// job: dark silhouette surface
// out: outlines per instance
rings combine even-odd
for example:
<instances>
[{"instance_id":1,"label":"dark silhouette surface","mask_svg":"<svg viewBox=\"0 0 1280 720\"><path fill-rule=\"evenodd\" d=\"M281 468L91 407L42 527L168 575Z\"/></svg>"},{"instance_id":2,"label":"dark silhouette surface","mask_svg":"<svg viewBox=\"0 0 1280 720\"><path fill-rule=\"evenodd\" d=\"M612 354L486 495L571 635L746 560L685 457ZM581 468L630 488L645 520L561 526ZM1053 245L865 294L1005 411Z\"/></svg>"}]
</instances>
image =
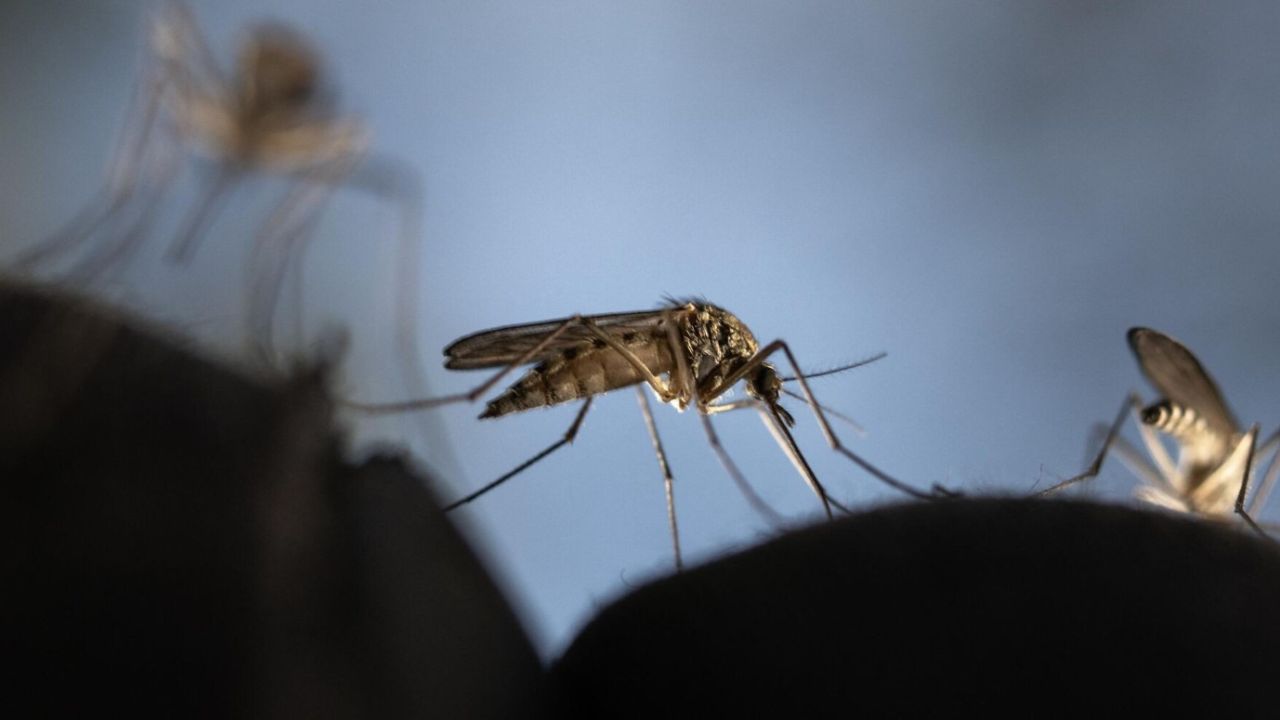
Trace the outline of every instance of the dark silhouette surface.
<instances>
[{"instance_id":1,"label":"dark silhouette surface","mask_svg":"<svg viewBox=\"0 0 1280 720\"><path fill-rule=\"evenodd\" d=\"M188 353L169 341L135 330L87 303L14 287L0 287L0 473L3 478L6 654L18 663L0 705L57 712L119 708L134 716L399 717L510 717L533 708L541 671L535 654L508 607L419 480L395 459L378 459L354 468L339 461L322 369L302 370L288 381L255 381ZM492 673L501 678L502 692L493 691Z\"/></svg>"},{"instance_id":2,"label":"dark silhouette surface","mask_svg":"<svg viewBox=\"0 0 1280 720\"><path fill-rule=\"evenodd\" d=\"M1096 711L1118 716L1170 710L1181 716L1274 717L1280 631L1280 557L1271 545L1233 529L1166 515L1074 502L978 499L891 507L809 529L643 588L603 611L579 636L553 671L561 713L575 717L660 717L670 713L701 717L802 717L831 714L872 717L908 714L941 717L997 712L1027 717Z\"/></svg>"}]
</instances>

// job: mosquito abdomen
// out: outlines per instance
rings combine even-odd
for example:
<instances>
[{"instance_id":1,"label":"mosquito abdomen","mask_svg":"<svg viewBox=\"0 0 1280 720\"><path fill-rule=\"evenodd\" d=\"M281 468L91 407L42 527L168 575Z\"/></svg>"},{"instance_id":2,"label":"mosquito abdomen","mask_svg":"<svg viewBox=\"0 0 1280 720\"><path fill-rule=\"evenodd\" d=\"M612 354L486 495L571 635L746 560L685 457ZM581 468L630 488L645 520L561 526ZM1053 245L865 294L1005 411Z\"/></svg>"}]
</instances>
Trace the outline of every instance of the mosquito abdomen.
<instances>
[{"instance_id":1,"label":"mosquito abdomen","mask_svg":"<svg viewBox=\"0 0 1280 720\"><path fill-rule=\"evenodd\" d=\"M480 418L493 418L533 408L559 404L643 382L646 378L627 358L600 340L567 351L558 357L534 367L499 396L489 402ZM660 375L672 371L673 360L667 343L649 335L634 333L618 338L653 375Z\"/></svg>"}]
</instances>

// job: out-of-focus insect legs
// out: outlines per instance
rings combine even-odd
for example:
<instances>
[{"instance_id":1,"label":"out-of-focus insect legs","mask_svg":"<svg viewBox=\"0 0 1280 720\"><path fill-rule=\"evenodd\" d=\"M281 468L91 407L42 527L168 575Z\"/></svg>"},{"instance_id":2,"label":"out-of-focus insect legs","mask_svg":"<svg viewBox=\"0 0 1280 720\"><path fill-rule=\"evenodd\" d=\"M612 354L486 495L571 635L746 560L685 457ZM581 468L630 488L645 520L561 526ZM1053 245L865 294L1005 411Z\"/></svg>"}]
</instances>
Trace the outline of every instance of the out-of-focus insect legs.
<instances>
[{"instance_id":1,"label":"out-of-focus insect legs","mask_svg":"<svg viewBox=\"0 0 1280 720\"><path fill-rule=\"evenodd\" d=\"M284 199L272 214L260 232L250 257L250 272L254 278L250 295L250 314L255 342L264 359L269 362L274 359L274 322L280 294L288 267L298 264L299 256L319 219L319 211L337 187L338 183L351 167L352 159L344 157L323 166L312 175L299 178Z\"/></svg>"},{"instance_id":2,"label":"out-of-focus insect legs","mask_svg":"<svg viewBox=\"0 0 1280 720\"><path fill-rule=\"evenodd\" d=\"M639 405L656 454L659 465L663 475L669 525L671 536L676 570L681 571L683 567L675 508L674 489L674 480L643 386L636 385L636 389Z\"/></svg>"},{"instance_id":3,"label":"out-of-focus insect legs","mask_svg":"<svg viewBox=\"0 0 1280 720\"><path fill-rule=\"evenodd\" d=\"M214 176L210 179L201 199L191 210L171 244L165 256L166 261L175 264L186 264L194 254L200 241L220 208L230 198L230 191L241 176L241 170L230 163L222 163L215 171Z\"/></svg>"},{"instance_id":4,"label":"out-of-focus insect legs","mask_svg":"<svg viewBox=\"0 0 1280 720\"><path fill-rule=\"evenodd\" d=\"M588 396L579 410L573 421L563 437L493 481L465 496L445 506L442 510L449 512L480 497L538 462L565 445L572 443L593 400L593 396Z\"/></svg>"},{"instance_id":5,"label":"out-of-focus insect legs","mask_svg":"<svg viewBox=\"0 0 1280 720\"><path fill-rule=\"evenodd\" d=\"M120 143L112 161L106 186L100 191L98 197L81 211L63 228L21 255L14 262L15 267L29 269L74 249L92 238L103 225L117 216L133 198L139 184L143 182L148 150L159 152L149 146L149 139L155 128L164 81L151 76L147 81L135 85L133 102L125 124L125 141ZM162 166L162 179L156 183L156 201L145 203L149 206L157 203L167 184L167 178L172 174L169 166ZM77 275L82 275L92 267L78 267Z\"/></svg>"}]
</instances>

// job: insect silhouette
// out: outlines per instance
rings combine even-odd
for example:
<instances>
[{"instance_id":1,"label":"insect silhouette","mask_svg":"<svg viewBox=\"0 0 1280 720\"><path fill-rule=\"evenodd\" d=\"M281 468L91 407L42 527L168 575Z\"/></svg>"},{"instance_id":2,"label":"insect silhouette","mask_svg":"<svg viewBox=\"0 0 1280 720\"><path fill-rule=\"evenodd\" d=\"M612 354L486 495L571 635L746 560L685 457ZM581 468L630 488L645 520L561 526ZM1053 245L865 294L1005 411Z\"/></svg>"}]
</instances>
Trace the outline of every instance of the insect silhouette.
<instances>
[{"instance_id":1,"label":"insect silhouette","mask_svg":"<svg viewBox=\"0 0 1280 720\"><path fill-rule=\"evenodd\" d=\"M273 358L273 332L276 310L289 267L294 273L324 205L337 188L349 185L397 205L400 240L397 289L400 341L407 350L417 344L405 335L412 332L420 235L421 193L416 174L391 158L371 157L369 132L360 120L335 114L325 89L319 54L296 32L276 22L253 27L242 44L233 73L223 73L186 7L174 1L159 8L150 18L148 51L130 115L103 191L66 226L16 259L18 267L33 268L87 247L66 273L67 280L86 282L131 259L147 236L184 157L191 156L213 164L201 196L182 220L165 256L172 263L187 263L234 188L249 172L281 177L292 183L282 199L259 229L249 261L249 324L260 351ZM300 291L300 276L292 278Z\"/></svg>"},{"instance_id":2,"label":"insect silhouette","mask_svg":"<svg viewBox=\"0 0 1280 720\"><path fill-rule=\"evenodd\" d=\"M837 437L809 387L807 376L801 373L793 353L782 339L761 347L745 324L726 310L700 300L671 300L662 309L583 316L496 328L463 337L445 348L446 368L459 370L501 368L497 373L471 391L448 396L384 404L354 404L357 408L374 412L401 412L478 399L515 368L537 363L505 391L488 402L480 418L495 418L529 409L579 400L584 401L563 437L497 479L447 506L447 511L473 501L574 440L595 395L634 385L664 480L669 525L676 568L682 567L672 474L642 386L648 385L660 400L682 410L692 406L700 416L707 438L725 469L755 505L758 500L716 435L710 416L737 409L757 409L770 433L831 517L832 507L848 512L819 481L790 433L795 420L779 401L783 393L803 399L810 406L829 445L883 483L915 498L948 497L953 494L936 485L931 492L919 490L891 477L846 448ZM784 379L767 359L780 351L796 375ZM740 381L744 383L747 398L728 402L722 398ZM791 393L782 386L784 381L797 380L803 394Z\"/></svg>"},{"instance_id":3,"label":"insect silhouette","mask_svg":"<svg viewBox=\"0 0 1280 720\"><path fill-rule=\"evenodd\" d=\"M1097 476L1108 453L1115 451L1143 482L1135 492L1141 500L1172 510L1223 519L1236 512L1253 529L1265 535L1252 516L1263 507L1280 471L1275 452L1280 439L1280 429L1258 446L1258 425L1243 432L1227 406L1217 386L1194 355L1175 339L1152 329L1137 327L1128 330L1127 339L1142 372L1163 397L1148 407L1137 393L1130 393L1105 436L1102 447L1091 465L1082 473L1040 492L1043 496ZM1150 460L1118 433L1129 413L1134 415ZM1246 506L1248 483L1256 459L1265 457L1272 455L1271 465ZM1156 433L1173 438L1179 451L1176 465Z\"/></svg>"}]
</instances>

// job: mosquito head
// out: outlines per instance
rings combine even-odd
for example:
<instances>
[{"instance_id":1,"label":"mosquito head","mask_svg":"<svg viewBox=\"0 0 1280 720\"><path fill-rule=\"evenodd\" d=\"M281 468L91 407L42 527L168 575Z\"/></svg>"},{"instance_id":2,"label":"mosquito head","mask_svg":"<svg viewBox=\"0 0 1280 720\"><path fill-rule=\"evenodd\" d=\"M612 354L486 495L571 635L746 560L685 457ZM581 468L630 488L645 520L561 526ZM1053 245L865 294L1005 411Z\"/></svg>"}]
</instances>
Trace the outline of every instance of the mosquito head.
<instances>
[{"instance_id":1,"label":"mosquito head","mask_svg":"<svg viewBox=\"0 0 1280 720\"><path fill-rule=\"evenodd\" d=\"M315 52L303 38L291 29L279 24L264 24L255 28L242 46L238 59L237 74L241 84L240 91L243 107L252 109L257 114L295 111L311 103L317 95L319 84L319 60Z\"/></svg>"},{"instance_id":2,"label":"mosquito head","mask_svg":"<svg viewBox=\"0 0 1280 720\"><path fill-rule=\"evenodd\" d=\"M788 411L779 404L779 400L782 389L782 380L773 366L768 363L761 363L755 372L746 377L746 387L748 395L761 401L789 427L794 426L794 419Z\"/></svg>"}]
</instances>

